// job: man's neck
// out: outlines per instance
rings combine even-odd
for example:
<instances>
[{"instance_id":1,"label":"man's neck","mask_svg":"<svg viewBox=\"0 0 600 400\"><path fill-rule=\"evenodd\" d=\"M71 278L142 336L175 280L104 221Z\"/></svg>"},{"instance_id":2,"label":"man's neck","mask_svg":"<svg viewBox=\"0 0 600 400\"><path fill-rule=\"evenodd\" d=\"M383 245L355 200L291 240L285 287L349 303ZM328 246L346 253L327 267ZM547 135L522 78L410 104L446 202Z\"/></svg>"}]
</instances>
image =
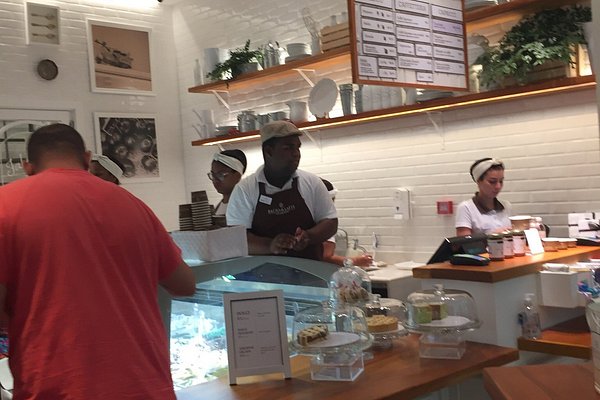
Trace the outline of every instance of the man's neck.
<instances>
[{"instance_id":1,"label":"man's neck","mask_svg":"<svg viewBox=\"0 0 600 400\"><path fill-rule=\"evenodd\" d=\"M281 188L285 185L286 181L287 183L291 177L291 175L284 174L286 175L279 174L269 169L265 166L264 171L265 177L268 183L276 187Z\"/></svg>"}]
</instances>

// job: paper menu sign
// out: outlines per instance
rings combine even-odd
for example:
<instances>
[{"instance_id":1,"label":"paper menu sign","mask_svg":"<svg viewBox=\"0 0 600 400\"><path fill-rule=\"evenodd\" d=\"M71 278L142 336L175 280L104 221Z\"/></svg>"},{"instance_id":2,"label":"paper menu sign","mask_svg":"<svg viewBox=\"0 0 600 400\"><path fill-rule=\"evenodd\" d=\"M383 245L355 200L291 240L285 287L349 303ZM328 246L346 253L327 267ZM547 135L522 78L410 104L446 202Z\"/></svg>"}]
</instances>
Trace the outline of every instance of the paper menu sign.
<instances>
[{"instance_id":1,"label":"paper menu sign","mask_svg":"<svg viewBox=\"0 0 600 400\"><path fill-rule=\"evenodd\" d=\"M459 0L349 0L353 77L354 83L373 84L384 84L390 86L406 86L452 90L468 90L468 68L466 50L466 39L463 12L463 2Z\"/></svg>"},{"instance_id":2,"label":"paper menu sign","mask_svg":"<svg viewBox=\"0 0 600 400\"><path fill-rule=\"evenodd\" d=\"M538 229L528 229L524 231L526 236L527 241L531 254L539 254L544 253L544 249L539 233Z\"/></svg>"},{"instance_id":3,"label":"paper menu sign","mask_svg":"<svg viewBox=\"0 0 600 400\"><path fill-rule=\"evenodd\" d=\"M291 378L287 340L287 333L285 321L285 311L282 290L267 291L242 293L227 293L223 295L226 330L230 384L236 384L237 377L282 372L286 378Z\"/></svg>"}]
</instances>

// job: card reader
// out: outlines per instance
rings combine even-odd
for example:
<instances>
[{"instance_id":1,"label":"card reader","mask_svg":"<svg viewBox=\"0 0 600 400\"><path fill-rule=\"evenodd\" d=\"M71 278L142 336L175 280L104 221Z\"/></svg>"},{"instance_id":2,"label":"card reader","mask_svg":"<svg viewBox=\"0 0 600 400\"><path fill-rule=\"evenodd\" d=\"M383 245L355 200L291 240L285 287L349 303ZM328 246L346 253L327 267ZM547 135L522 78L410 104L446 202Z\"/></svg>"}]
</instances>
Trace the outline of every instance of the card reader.
<instances>
[{"instance_id":1,"label":"card reader","mask_svg":"<svg viewBox=\"0 0 600 400\"><path fill-rule=\"evenodd\" d=\"M580 246L600 246L600 238L586 237L577 237L577 245Z\"/></svg>"},{"instance_id":2,"label":"card reader","mask_svg":"<svg viewBox=\"0 0 600 400\"><path fill-rule=\"evenodd\" d=\"M481 266L485 266L489 264L490 260L489 258L480 255L466 254L455 254L450 257L450 263L454 265L462 265Z\"/></svg>"}]
</instances>

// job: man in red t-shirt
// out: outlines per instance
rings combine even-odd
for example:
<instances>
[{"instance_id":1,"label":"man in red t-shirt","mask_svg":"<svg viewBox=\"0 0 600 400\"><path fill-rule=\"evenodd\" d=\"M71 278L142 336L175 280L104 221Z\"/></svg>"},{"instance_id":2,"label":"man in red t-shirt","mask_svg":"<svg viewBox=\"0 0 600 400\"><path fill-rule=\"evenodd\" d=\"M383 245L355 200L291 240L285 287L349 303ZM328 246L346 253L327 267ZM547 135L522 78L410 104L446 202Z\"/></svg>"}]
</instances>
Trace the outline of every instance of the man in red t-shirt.
<instances>
[{"instance_id":1,"label":"man in red t-shirt","mask_svg":"<svg viewBox=\"0 0 600 400\"><path fill-rule=\"evenodd\" d=\"M14 399L83 399L87 400L128 399L175 399L170 372L167 338L158 307L157 292L159 284L173 295L193 295L195 288L193 272L181 259L180 252L153 212L137 198L118 186L100 179L87 172L90 157L78 132L67 125L53 124L39 129L33 133L27 145L28 161L23 164L29 177L0 187L0 309L5 309L9 317L10 365L14 378Z\"/></svg>"}]
</instances>

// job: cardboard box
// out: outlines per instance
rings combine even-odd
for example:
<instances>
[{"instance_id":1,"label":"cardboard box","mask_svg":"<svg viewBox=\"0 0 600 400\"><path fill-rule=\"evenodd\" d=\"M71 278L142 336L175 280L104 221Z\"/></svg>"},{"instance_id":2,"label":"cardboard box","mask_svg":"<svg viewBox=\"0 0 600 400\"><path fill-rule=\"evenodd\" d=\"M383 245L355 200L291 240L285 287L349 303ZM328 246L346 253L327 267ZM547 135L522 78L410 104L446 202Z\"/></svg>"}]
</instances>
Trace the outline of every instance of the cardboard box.
<instances>
[{"instance_id":1,"label":"cardboard box","mask_svg":"<svg viewBox=\"0 0 600 400\"><path fill-rule=\"evenodd\" d=\"M192 265L202 261L215 261L237 257L248 256L248 251L246 229L244 226L229 226L227 227L204 231L177 231L171 232L172 238L182 251L182 256L185 262Z\"/></svg>"}]
</instances>

